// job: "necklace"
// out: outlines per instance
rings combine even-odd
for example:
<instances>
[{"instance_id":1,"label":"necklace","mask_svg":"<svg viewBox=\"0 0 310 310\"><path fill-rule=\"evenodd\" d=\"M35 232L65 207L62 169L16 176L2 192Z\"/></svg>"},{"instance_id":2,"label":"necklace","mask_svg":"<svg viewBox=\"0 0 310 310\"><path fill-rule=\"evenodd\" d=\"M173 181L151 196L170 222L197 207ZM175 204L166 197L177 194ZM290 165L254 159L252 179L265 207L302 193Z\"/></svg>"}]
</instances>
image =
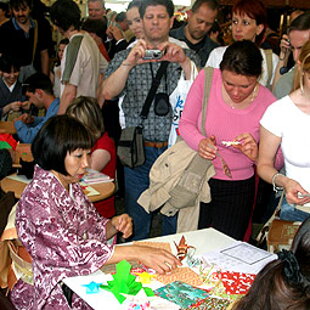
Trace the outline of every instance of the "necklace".
<instances>
[{"instance_id":1,"label":"necklace","mask_svg":"<svg viewBox=\"0 0 310 310\"><path fill-rule=\"evenodd\" d=\"M250 105L255 99L258 93L258 84L257 82L250 96L244 99L243 102L237 104L237 106L234 106L235 103L233 102L226 91L225 87L223 86L222 85L224 92L224 98L223 98L226 104L228 104L231 108L232 109L243 109Z\"/></svg>"}]
</instances>

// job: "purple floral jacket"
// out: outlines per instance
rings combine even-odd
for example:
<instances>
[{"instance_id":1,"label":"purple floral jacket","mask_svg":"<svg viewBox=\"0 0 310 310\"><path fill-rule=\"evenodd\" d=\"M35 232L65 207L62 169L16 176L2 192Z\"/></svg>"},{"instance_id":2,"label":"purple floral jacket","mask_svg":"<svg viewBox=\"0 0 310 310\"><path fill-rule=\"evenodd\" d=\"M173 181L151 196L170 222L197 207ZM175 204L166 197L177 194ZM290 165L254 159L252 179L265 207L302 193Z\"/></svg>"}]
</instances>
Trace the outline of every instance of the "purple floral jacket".
<instances>
[{"instance_id":1,"label":"purple floral jacket","mask_svg":"<svg viewBox=\"0 0 310 310\"><path fill-rule=\"evenodd\" d=\"M11 293L11 299L16 308L25 310L46 309L91 309L80 299L74 295L72 308L70 308L64 296L60 285L63 278L72 276L87 275L97 270L105 264L112 254L114 245L108 245L106 238L106 225L109 220L102 217L89 200L85 197L79 184L72 184L71 196L53 174L36 166L33 180L26 188L17 206L16 219L16 226L19 238L33 259L34 287L20 280L13 289Z\"/></svg>"}]
</instances>

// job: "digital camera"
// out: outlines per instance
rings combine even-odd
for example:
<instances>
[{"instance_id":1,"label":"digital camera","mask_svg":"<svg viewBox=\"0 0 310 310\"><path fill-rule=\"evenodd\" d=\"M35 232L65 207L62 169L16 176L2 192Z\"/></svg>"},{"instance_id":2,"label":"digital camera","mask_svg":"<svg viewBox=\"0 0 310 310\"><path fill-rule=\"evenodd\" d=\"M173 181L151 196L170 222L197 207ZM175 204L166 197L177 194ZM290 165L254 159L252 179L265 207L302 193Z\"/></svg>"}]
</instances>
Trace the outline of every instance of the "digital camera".
<instances>
[{"instance_id":1,"label":"digital camera","mask_svg":"<svg viewBox=\"0 0 310 310\"><path fill-rule=\"evenodd\" d=\"M160 50L145 50L145 56L142 58L145 60L149 60L160 59L164 54L164 52Z\"/></svg>"}]
</instances>

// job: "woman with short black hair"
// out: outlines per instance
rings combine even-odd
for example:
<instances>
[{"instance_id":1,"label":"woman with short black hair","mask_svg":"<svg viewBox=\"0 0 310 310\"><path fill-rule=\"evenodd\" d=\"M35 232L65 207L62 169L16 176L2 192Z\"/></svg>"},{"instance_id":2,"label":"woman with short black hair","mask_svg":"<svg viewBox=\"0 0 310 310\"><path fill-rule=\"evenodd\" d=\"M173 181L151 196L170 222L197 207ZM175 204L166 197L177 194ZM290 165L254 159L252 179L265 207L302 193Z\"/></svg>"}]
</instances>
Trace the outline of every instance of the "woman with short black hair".
<instances>
[{"instance_id":1,"label":"woman with short black hair","mask_svg":"<svg viewBox=\"0 0 310 310\"><path fill-rule=\"evenodd\" d=\"M17 207L16 214L16 226L19 238L32 260L32 275L30 270L23 274L14 286L10 296L13 303L17 309L29 310L38 309L91 309L79 297L73 295L71 308L63 292L62 280L67 277L87 275L96 271L106 264L116 263L124 259L131 260L137 260L161 273L168 272L181 263L168 251L133 245L119 247L107 241L121 231L125 239L132 234L132 219L126 214L116 216L109 220L99 215L93 205L84 194L78 182L85 173L85 169L89 166L89 155L94 142L92 134L77 120L66 115L61 115L49 119L38 133L32 145L32 152L36 165L33 179L24 191Z\"/></svg>"}]
</instances>

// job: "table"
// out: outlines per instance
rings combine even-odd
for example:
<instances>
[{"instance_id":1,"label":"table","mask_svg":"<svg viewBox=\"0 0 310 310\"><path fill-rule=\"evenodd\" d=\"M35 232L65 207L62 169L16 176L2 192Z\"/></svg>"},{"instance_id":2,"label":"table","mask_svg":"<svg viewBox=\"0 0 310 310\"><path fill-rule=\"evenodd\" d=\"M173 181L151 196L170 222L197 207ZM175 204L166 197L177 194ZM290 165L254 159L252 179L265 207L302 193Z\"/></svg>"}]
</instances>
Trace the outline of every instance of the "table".
<instances>
[{"instance_id":1,"label":"table","mask_svg":"<svg viewBox=\"0 0 310 310\"><path fill-rule=\"evenodd\" d=\"M13 165L12 163L13 168L21 168L20 159L24 160L22 161L30 162L34 160L32 155L31 148L31 144L22 143L18 143L15 150L13 158Z\"/></svg>"},{"instance_id":2,"label":"table","mask_svg":"<svg viewBox=\"0 0 310 310\"><path fill-rule=\"evenodd\" d=\"M14 122L12 121L0 121L0 133L2 133L15 134L16 132L15 125L14 127Z\"/></svg>"},{"instance_id":3,"label":"table","mask_svg":"<svg viewBox=\"0 0 310 310\"><path fill-rule=\"evenodd\" d=\"M92 184L91 187L94 188L98 193L99 191L99 195L91 196L90 195L89 200L92 202L96 202L105 199L109 197L113 194L115 190L115 186L114 182L106 182L108 183L104 183ZM1 180L0 185L3 191L6 192L11 191L15 193L15 197L19 199L21 196L23 191L27 184L27 183L13 179L9 177L5 177L5 178ZM16 177L16 174L11 175Z\"/></svg>"},{"instance_id":4,"label":"table","mask_svg":"<svg viewBox=\"0 0 310 310\"><path fill-rule=\"evenodd\" d=\"M234 239L212 228L208 228L202 230L194 231L172 235L154 238L142 241L165 242L169 242L172 250L176 255L175 247L173 241L179 242L183 234L184 235L188 244L197 247L196 254L201 255L208 251L219 249L230 245L236 241ZM96 294L86 294L86 289L81 285L90 283L92 281L99 283L105 282L111 278L111 276L105 274L101 271L98 271L88 276L82 276L67 278L62 281L91 306L96 310L100 310L104 308L116 310L122 309L122 307L111 293L103 290ZM163 284L158 285L163 287Z\"/></svg>"}]
</instances>

